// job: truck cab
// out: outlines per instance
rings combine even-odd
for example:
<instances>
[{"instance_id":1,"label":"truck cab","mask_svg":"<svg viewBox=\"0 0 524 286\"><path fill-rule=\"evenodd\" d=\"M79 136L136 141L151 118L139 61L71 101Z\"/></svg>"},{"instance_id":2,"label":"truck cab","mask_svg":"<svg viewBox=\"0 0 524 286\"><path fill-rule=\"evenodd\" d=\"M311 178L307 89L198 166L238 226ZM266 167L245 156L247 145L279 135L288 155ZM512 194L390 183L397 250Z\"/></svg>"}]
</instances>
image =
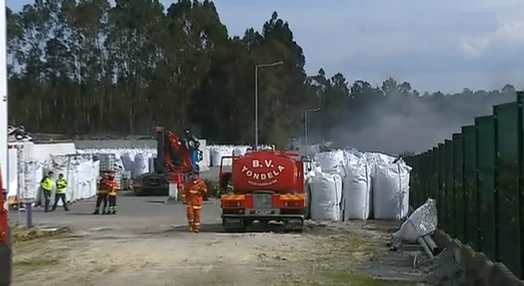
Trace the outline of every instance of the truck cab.
<instances>
[{"instance_id":1,"label":"truck cab","mask_svg":"<svg viewBox=\"0 0 524 286\"><path fill-rule=\"evenodd\" d=\"M274 221L282 223L284 230L293 231L303 231L306 207L306 196L304 190L304 164L299 152L265 150L248 151L244 156L226 156L221 159L219 182L220 189L223 195L221 197L222 223L226 232L241 231L256 221L264 225ZM224 166L224 160L231 160L230 170L225 170L230 166ZM228 183L232 186L232 191L226 192Z\"/></svg>"}]
</instances>

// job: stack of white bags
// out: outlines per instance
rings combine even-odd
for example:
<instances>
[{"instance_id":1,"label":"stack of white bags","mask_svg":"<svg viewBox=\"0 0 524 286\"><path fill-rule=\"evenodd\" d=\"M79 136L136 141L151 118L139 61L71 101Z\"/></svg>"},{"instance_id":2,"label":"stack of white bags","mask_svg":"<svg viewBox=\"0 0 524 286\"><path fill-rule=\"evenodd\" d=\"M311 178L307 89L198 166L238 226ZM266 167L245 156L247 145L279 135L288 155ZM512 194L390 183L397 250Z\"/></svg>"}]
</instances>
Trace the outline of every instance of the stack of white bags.
<instances>
[{"instance_id":1,"label":"stack of white bags","mask_svg":"<svg viewBox=\"0 0 524 286\"><path fill-rule=\"evenodd\" d=\"M245 155L247 151L252 146L244 145L211 145L206 148L207 151L203 151L205 157L208 153L210 157L209 162L210 166L218 167L222 164L224 166L231 166L232 162L231 156L240 156ZM274 149L274 146L266 145L261 145L258 149Z\"/></svg>"},{"instance_id":2,"label":"stack of white bags","mask_svg":"<svg viewBox=\"0 0 524 286\"><path fill-rule=\"evenodd\" d=\"M355 219L365 220L371 217L380 220L393 220L405 218L409 210L409 176L411 168L401 159L378 153L365 153L352 149L317 153L314 158L316 166L308 175L306 188L309 198L310 215L313 220L335 221Z\"/></svg>"},{"instance_id":3,"label":"stack of white bags","mask_svg":"<svg viewBox=\"0 0 524 286\"><path fill-rule=\"evenodd\" d=\"M91 155L51 155L49 159L42 162L29 158L22 162L19 162L15 149L9 149L10 171L8 197L18 197L22 200L26 199L34 202L37 204L43 204L44 200L40 187L40 182L44 175L51 171L54 173L54 180L55 182L59 174L63 174L65 178L68 182L68 186L66 195L69 202L71 202L92 197L96 194L97 182L99 175L99 161L94 161ZM53 186L52 201L55 194L56 186Z\"/></svg>"},{"instance_id":4,"label":"stack of white bags","mask_svg":"<svg viewBox=\"0 0 524 286\"><path fill-rule=\"evenodd\" d=\"M129 172L132 178L136 178L136 177L154 170L154 165L153 163L156 156L156 149L152 148L105 148L103 149L82 149L80 152L88 154L90 153L95 154L114 154L116 157L116 164L122 166L124 170Z\"/></svg>"}]
</instances>

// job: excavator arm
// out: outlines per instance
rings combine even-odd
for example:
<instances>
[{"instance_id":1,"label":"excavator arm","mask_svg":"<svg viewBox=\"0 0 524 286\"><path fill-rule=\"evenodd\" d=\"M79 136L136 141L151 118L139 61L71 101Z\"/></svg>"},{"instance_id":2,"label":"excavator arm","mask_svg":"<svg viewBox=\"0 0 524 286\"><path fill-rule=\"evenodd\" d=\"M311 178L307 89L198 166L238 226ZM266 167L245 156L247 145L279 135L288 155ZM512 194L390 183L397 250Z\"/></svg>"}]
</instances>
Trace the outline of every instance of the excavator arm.
<instances>
[{"instance_id":1,"label":"excavator arm","mask_svg":"<svg viewBox=\"0 0 524 286\"><path fill-rule=\"evenodd\" d=\"M193 167L190 152L178 137L173 131L166 130L162 127L157 127L157 160L155 168L156 173L189 173L193 171Z\"/></svg>"}]
</instances>

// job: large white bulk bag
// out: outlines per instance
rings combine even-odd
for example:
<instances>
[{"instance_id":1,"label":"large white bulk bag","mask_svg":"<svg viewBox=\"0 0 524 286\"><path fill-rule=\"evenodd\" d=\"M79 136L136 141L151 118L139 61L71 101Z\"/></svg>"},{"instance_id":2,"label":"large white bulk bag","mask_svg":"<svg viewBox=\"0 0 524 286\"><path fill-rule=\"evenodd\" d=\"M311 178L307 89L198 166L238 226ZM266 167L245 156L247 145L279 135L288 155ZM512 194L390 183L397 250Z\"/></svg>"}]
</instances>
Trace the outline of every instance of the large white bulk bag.
<instances>
[{"instance_id":1,"label":"large white bulk bag","mask_svg":"<svg viewBox=\"0 0 524 286\"><path fill-rule=\"evenodd\" d=\"M136 153L134 162L135 161L132 175L133 177L134 178L143 174L148 173L149 169L149 156L143 153Z\"/></svg>"},{"instance_id":2,"label":"large white bulk bag","mask_svg":"<svg viewBox=\"0 0 524 286\"><path fill-rule=\"evenodd\" d=\"M311 201L311 217L313 220L336 221L340 220L340 207L342 192L342 184L340 175L336 174L332 174L316 171L314 176L310 179Z\"/></svg>"},{"instance_id":3,"label":"large white bulk bag","mask_svg":"<svg viewBox=\"0 0 524 286\"><path fill-rule=\"evenodd\" d=\"M208 167L211 166L210 150L206 147L205 149L201 150L202 152L203 161L199 163L202 166L200 167L204 166Z\"/></svg>"},{"instance_id":4,"label":"large white bulk bag","mask_svg":"<svg viewBox=\"0 0 524 286\"><path fill-rule=\"evenodd\" d=\"M155 161L156 157L155 156L151 156L150 158L149 156L148 162L149 160L148 164L149 172L155 172Z\"/></svg>"},{"instance_id":5,"label":"large white bulk bag","mask_svg":"<svg viewBox=\"0 0 524 286\"><path fill-rule=\"evenodd\" d=\"M33 199L36 201L38 197L39 186L40 181L43 177L42 168L37 161L29 161L25 163L24 169L25 167L24 174L24 187L26 190L26 194L28 199Z\"/></svg>"},{"instance_id":6,"label":"large white bulk bag","mask_svg":"<svg viewBox=\"0 0 524 286\"><path fill-rule=\"evenodd\" d=\"M122 154L121 158L123 166L126 171L132 171L134 167L134 161L135 159L132 153L130 152L126 152Z\"/></svg>"},{"instance_id":7,"label":"large white bulk bag","mask_svg":"<svg viewBox=\"0 0 524 286\"><path fill-rule=\"evenodd\" d=\"M343 206L344 214L344 220L357 219L365 220L369 218L370 214L371 196L371 180L368 166L365 160L353 157L347 163L344 169L346 176L344 179L343 190L343 194L344 202Z\"/></svg>"},{"instance_id":8,"label":"large white bulk bag","mask_svg":"<svg viewBox=\"0 0 524 286\"><path fill-rule=\"evenodd\" d=\"M18 153L17 155L18 150L13 148L9 148L8 151L8 164L7 168L8 172L7 172L9 177L7 181L8 181L8 196L16 196L18 193L18 185L19 183L18 178L20 171L19 173L18 166Z\"/></svg>"},{"instance_id":9,"label":"large white bulk bag","mask_svg":"<svg viewBox=\"0 0 524 286\"><path fill-rule=\"evenodd\" d=\"M344 151L340 150L333 150L335 151L325 152L319 153L315 155L315 160L320 167L322 172L329 173L338 173L341 171L341 167L344 161Z\"/></svg>"},{"instance_id":10,"label":"large white bulk bag","mask_svg":"<svg viewBox=\"0 0 524 286\"><path fill-rule=\"evenodd\" d=\"M245 151L240 148L241 147L237 147L233 149L232 154L234 156L241 156L245 155Z\"/></svg>"},{"instance_id":11,"label":"large white bulk bag","mask_svg":"<svg viewBox=\"0 0 524 286\"><path fill-rule=\"evenodd\" d=\"M409 205L408 201L409 197L409 177L410 167L406 166L402 161L396 163L386 164L376 164L373 184L373 210L375 219L392 220L402 219L407 216L409 209Z\"/></svg>"},{"instance_id":12,"label":"large white bulk bag","mask_svg":"<svg viewBox=\"0 0 524 286\"><path fill-rule=\"evenodd\" d=\"M211 155L211 166L220 166L221 162L221 154L220 150L216 149L212 149L210 153Z\"/></svg>"}]
</instances>

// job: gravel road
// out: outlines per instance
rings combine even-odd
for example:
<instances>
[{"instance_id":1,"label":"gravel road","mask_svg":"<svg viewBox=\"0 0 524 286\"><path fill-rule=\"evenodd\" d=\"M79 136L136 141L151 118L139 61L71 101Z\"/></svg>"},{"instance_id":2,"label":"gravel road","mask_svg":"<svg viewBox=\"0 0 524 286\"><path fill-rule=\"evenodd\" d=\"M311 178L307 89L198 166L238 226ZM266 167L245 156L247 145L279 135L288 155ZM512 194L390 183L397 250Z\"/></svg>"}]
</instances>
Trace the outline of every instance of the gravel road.
<instances>
[{"instance_id":1,"label":"gravel road","mask_svg":"<svg viewBox=\"0 0 524 286\"><path fill-rule=\"evenodd\" d=\"M94 202L90 200L75 203L67 213L59 210L53 213L36 212L34 216L35 224L49 226L68 226L73 228L73 233L48 240L38 240L19 243L15 246L15 274L13 286L29 286L110 285L192 286L217 285L240 286L316 285L407 286L414 285L423 278L419 272L408 269L409 263L393 271L393 277L386 277L382 280L374 280L362 269L369 268L377 263L386 268L381 258L389 255L385 245L390 232L398 227L397 223L360 222L324 224L309 222L303 234L282 233L277 225L270 231L262 232L255 229L239 234L222 233L219 205L214 201L207 202L202 213L203 223L202 232L197 234L187 232L184 205L177 203L164 204L165 198L157 197L139 197L123 194L119 198L119 213L114 216L91 216ZM13 221L17 221L17 212L10 214ZM411 276L394 276L404 271ZM401 259L411 259L407 255Z\"/></svg>"}]
</instances>

